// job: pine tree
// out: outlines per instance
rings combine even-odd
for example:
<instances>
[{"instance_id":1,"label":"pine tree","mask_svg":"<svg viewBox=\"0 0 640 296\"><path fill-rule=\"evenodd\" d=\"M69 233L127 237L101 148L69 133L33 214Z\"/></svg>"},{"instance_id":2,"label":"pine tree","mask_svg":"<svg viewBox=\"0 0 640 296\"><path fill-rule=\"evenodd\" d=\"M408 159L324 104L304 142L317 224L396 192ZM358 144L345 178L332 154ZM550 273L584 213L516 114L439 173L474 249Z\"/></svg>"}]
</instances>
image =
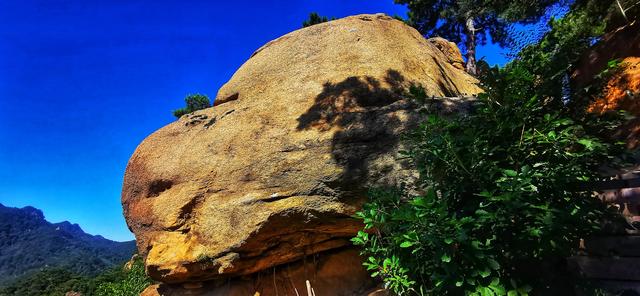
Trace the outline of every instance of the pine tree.
<instances>
[{"instance_id":1,"label":"pine tree","mask_svg":"<svg viewBox=\"0 0 640 296\"><path fill-rule=\"evenodd\" d=\"M315 12L311 12L309 16L309 19L305 20L302 25L304 27L308 27L312 25L318 24L329 21L329 19L325 16L321 16L317 13ZM331 20L335 20L337 18L333 17L332 16Z\"/></svg>"},{"instance_id":2,"label":"pine tree","mask_svg":"<svg viewBox=\"0 0 640 296\"><path fill-rule=\"evenodd\" d=\"M466 50L466 56L467 60L466 67L467 72L473 75L477 75L476 62L476 44L485 44L489 35L492 41L502 46L506 46L509 40L508 28L511 23L534 23L543 15L548 7L562 0L426 0L394 0L399 4L406 4L409 9L409 23L423 34L432 36L437 35L459 44L463 43Z\"/></svg>"}]
</instances>

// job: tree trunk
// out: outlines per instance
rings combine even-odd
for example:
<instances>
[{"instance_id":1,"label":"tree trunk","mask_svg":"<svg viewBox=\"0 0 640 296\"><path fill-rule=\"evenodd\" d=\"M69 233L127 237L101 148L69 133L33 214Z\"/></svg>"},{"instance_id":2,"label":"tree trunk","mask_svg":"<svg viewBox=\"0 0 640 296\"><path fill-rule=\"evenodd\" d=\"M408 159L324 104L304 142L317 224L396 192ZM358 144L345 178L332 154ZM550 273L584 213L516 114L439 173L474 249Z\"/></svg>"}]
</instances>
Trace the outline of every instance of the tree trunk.
<instances>
[{"instance_id":1,"label":"tree trunk","mask_svg":"<svg viewBox=\"0 0 640 296\"><path fill-rule=\"evenodd\" d=\"M465 29L466 35L466 58L467 56L466 69L467 73L473 75L477 75L476 56L476 30L473 17L467 17Z\"/></svg>"}]
</instances>

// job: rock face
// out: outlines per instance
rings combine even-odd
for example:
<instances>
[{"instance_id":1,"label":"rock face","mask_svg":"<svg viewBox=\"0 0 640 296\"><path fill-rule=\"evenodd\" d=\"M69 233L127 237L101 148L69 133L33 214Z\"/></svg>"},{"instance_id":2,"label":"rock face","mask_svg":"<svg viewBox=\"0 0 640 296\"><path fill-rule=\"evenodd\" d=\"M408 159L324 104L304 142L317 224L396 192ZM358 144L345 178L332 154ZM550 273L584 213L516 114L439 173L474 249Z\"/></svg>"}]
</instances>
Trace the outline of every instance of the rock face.
<instances>
[{"instance_id":1,"label":"rock face","mask_svg":"<svg viewBox=\"0 0 640 296\"><path fill-rule=\"evenodd\" d=\"M631 24L621 27L604 35L600 41L579 60L577 69L572 74L572 83L577 87L582 87L589 84L600 72L606 68L608 62L614 59L624 59L630 57L640 57L640 22L635 21Z\"/></svg>"},{"instance_id":2,"label":"rock face","mask_svg":"<svg viewBox=\"0 0 640 296\"><path fill-rule=\"evenodd\" d=\"M625 110L637 116L640 115L640 105L637 98L640 98L640 54L637 56L632 56L622 59L620 63L620 68L607 82L601 96L588 106L589 112L602 113L613 110Z\"/></svg>"},{"instance_id":3,"label":"rock face","mask_svg":"<svg viewBox=\"0 0 640 296\"><path fill-rule=\"evenodd\" d=\"M301 29L274 40L257 50L219 91L214 107L189 114L155 132L140 144L128 163L123 186L122 201L127 223L136 236L139 250L146 256L147 272L156 280L174 284L252 275L254 285L260 281L258 274L274 272L274 268L291 262L309 260L310 255L338 250L349 252L350 239L361 226L352 216L365 200L367 187L399 185L404 182L411 183L417 174L409 165L398 159L399 135L420 122L414 104L403 95L410 84L421 84L430 96L449 96L478 93L477 81L450 63L450 57L410 27L386 15L358 15ZM369 281L358 260L344 260L340 269L346 282L350 275L362 282ZM344 289L345 295L358 295L361 283Z\"/></svg>"},{"instance_id":4,"label":"rock face","mask_svg":"<svg viewBox=\"0 0 640 296\"><path fill-rule=\"evenodd\" d=\"M166 285L162 284L151 286L144 291L141 296L176 296L189 295L212 296L235 296L256 295L257 290L261 295L307 295L306 281L309 280L312 288L316 295L349 296L357 295L386 296L386 293L376 293L374 287L376 283L361 266L360 258L356 250L340 250L336 251L330 251L316 258L309 256L306 262L298 262L281 266L261 272L250 278L237 278L229 280L211 281L201 284Z\"/></svg>"},{"instance_id":5,"label":"rock face","mask_svg":"<svg viewBox=\"0 0 640 296\"><path fill-rule=\"evenodd\" d=\"M590 84L596 75L605 69L608 62L615 59L621 60L620 67L606 82L602 94L589 104L588 111L595 113L602 113L619 110L624 110L636 117L622 126L619 132L620 136L626 138L628 147L632 149L640 145L640 87L640 23L636 22L627 25L605 35L599 43L582 57L579 64L572 77L575 87L580 88Z\"/></svg>"},{"instance_id":6,"label":"rock face","mask_svg":"<svg viewBox=\"0 0 640 296\"><path fill-rule=\"evenodd\" d=\"M625 139L629 149L633 149L639 146L640 142L640 102L640 54L637 56L632 56L622 59L619 71L609 78L601 95L588 106L588 111L601 114L611 111L624 110L635 117L624 124L619 130L617 135Z\"/></svg>"},{"instance_id":7,"label":"rock face","mask_svg":"<svg viewBox=\"0 0 640 296\"><path fill-rule=\"evenodd\" d=\"M463 70L464 68L464 61L460 51L456 44L443 38L439 37L434 37L427 40L435 45L439 50L443 52L448 59L448 62L456 68Z\"/></svg>"}]
</instances>

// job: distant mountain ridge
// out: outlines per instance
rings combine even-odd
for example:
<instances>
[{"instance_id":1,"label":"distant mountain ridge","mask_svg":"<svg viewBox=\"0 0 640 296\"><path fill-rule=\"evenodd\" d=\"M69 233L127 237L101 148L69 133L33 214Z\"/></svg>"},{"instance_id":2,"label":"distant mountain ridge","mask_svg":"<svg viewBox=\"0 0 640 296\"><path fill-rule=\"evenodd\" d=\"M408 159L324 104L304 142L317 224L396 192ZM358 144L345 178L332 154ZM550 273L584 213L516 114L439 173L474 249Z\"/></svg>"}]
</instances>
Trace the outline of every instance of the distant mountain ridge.
<instances>
[{"instance_id":1,"label":"distant mountain ridge","mask_svg":"<svg viewBox=\"0 0 640 296\"><path fill-rule=\"evenodd\" d=\"M135 241L117 242L109 240L99 235L91 235L84 232L79 225L68 222L52 223L46 221L42 211L30 206L20 208L6 207L0 203L0 285L10 282L21 276L37 271L43 268L63 268L81 275L95 275L108 268L122 263L130 258L135 251Z\"/></svg>"}]
</instances>

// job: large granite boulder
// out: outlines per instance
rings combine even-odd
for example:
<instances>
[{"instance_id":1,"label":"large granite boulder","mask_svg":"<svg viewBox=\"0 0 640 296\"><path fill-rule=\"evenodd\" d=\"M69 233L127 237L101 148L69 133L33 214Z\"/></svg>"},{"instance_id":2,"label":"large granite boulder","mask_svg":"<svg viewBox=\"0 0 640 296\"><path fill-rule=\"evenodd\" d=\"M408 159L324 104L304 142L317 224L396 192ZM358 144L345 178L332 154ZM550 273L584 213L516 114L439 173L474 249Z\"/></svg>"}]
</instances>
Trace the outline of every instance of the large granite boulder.
<instances>
[{"instance_id":1,"label":"large granite boulder","mask_svg":"<svg viewBox=\"0 0 640 296\"><path fill-rule=\"evenodd\" d=\"M358 15L308 27L288 34L270 42L258 49L219 91L214 107L189 114L153 133L138 146L127 167L122 194L122 202L127 223L136 236L139 250L145 256L148 274L156 280L174 284L260 274L291 262L309 260L318 253L342 251L349 252L350 240L361 226L352 216L365 200L367 187L411 184L417 173L398 156L400 135L421 121L413 103L404 97L410 84L421 84L430 96L472 95L480 92L476 80L451 63L451 58L409 26L386 15ZM342 260L345 277L356 276L362 270L358 260ZM361 288L344 289L348 295Z\"/></svg>"}]
</instances>

